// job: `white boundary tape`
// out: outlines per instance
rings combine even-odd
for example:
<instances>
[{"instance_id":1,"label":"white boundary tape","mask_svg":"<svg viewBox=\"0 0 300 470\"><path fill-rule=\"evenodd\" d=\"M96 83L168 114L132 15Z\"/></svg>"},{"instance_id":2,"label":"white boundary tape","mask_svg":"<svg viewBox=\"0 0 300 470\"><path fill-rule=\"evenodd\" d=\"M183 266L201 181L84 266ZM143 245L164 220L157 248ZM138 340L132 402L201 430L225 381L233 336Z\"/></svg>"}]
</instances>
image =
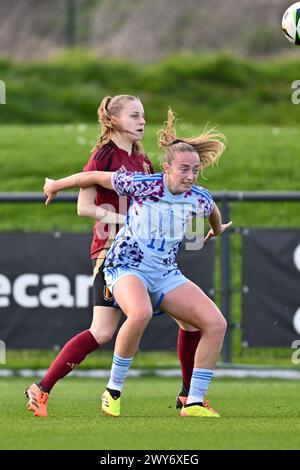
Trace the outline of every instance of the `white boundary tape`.
<instances>
[{"instance_id":1,"label":"white boundary tape","mask_svg":"<svg viewBox=\"0 0 300 470\"><path fill-rule=\"evenodd\" d=\"M258 378L263 379L272 378L281 379L300 380L300 370L292 369L266 369L244 368L218 368L213 375L217 378ZM181 377L181 373L180 369L134 369L129 372L128 377L156 376L159 377ZM17 370L7 369L0 369L0 378L19 377L29 378L32 377L42 377L46 374L46 369L39 369L35 370L31 369L21 369ZM110 370L98 370L75 370L67 377L94 378L109 378Z\"/></svg>"}]
</instances>

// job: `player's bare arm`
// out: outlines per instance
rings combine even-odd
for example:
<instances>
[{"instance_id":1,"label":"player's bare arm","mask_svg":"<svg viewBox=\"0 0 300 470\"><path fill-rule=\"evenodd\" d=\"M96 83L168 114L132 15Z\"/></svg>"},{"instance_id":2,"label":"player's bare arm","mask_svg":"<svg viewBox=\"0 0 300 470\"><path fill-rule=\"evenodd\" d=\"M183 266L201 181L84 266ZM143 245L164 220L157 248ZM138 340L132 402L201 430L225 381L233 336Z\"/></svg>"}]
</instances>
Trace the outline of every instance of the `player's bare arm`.
<instances>
[{"instance_id":1,"label":"player's bare arm","mask_svg":"<svg viewBox=\"0 0 300 470\"><path fill-rule=\"evenodd\" d=\"M72 175L58 180L54 180L45 178L45 183L43 188L45 196L47 196L47 199L45 203L47 206L54 199L58 191L65 189L80 188L87 188L95 185L99 185L105 188L110 189L114 189L111 180L114 172L89 171L90 172L83 172Z\"/></svg>"},{"instance_id":2,"label":"player's bare arm","mask_svg":"<svg viewBox=\"0 0 300 470\"><path fill-rule=\"evenodd\" d=\"M232 221L229 222L225 224L222 224L220 211L219 210L216 204L215 204L213 209L209 217L208 216L208 220L211 226L211 228L208 232L204 240L205 241L213 237L220 235L232 225Z\"/></svg>"},{"instance_id":3,"label":"player's bare arm","mask_svg":"<svg viewBox=\"0 0 300 470\"><path fill-rule=\"evenodd\" d=\"M95 201L97 193L96 186L88 188L80 189L77 204L77 212L78 216L82 217L86 217L98 220L104 223L124 225L126 217L122 214L118 214L118 213L112 210L108 210L100 206L96 205Z\"/></svg>"}]
</instances>

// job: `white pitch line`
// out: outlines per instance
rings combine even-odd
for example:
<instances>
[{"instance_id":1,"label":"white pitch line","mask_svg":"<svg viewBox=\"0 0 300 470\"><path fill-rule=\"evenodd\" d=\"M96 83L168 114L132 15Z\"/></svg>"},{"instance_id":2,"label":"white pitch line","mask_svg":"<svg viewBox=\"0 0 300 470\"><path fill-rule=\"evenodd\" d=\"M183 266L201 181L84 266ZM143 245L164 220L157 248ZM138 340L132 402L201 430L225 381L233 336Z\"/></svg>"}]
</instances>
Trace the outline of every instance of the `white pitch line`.
<instances>
[{"instance_id":1,"label":"white pitch line","mask_svg":"<svg viewBox=\"0 0 300 470\"><path fill-rule=\"evenodd\" d=\"M300 370L288 369L254 369L248 368L219 368L214 373L214 377L219 378L259 378L263 379L272 378L281 379L300 380ZM159 377L181 377L181 373L180 369L134 369L129 372L128 377L156 376ZM16 370L10 369L0 369L0 378L19 377L29 378L34 377L43 377L47 370L45 369L20 369ZM94 370L75 370L66 377L91 378L99 379L109 377L110 373L109 369L102 369Z\"/></svg>"}]
</instances>

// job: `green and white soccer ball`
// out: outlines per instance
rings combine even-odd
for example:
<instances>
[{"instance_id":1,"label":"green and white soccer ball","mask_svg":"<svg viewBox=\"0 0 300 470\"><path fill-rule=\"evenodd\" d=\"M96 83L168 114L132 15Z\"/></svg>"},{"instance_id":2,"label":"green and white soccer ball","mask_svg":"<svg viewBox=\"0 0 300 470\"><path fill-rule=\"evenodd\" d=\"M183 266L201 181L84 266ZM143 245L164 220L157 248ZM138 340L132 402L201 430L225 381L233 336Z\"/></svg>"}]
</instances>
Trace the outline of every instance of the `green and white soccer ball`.
<instances>
[{"instance_id":1,"label":"green and white soccer ball","mask_svg":"<svg viewBox=\"0 0 300 470\"><path fill-rule=\"evenodd\" d=\"M300 2L296 2L287 9L283 16L282 21L282 29L285 35L290 42L296 45L300 45Z\"/></svg>"}]
</instances>

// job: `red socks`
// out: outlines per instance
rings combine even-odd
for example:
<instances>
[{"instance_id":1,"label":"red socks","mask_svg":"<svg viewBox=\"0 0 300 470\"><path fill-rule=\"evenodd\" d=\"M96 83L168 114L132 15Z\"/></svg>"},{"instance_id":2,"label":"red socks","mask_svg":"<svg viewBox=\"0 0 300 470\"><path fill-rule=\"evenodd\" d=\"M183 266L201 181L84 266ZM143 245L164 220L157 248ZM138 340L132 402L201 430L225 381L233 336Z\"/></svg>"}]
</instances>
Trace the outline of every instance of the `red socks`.
<instances>
[{"instance_id":1,"label":"red socks","mask_svg":"<svg viewBox=\"0 0 300 470\"><path fill-rule=\"evenodd\" d=\"M85 358L89 354L94 350L98 349L99 345L90 331L86 330L72 338L63 348L51 365L46 374L40 383L43 389L49 393L57 381L65 376L72 371L74 367L80 364ZM201 335L201 331L187 331L179 328L177 345L178 355L180 361L184 386L189 390L194 364L194 357Z\"/></svg>"},{"instance_id":2,"label":"red socks","mask_svg":"<svg viewBox=\"0 0 300 470\"><path fill-rule=\"evenodd\" d=\"M201 337L201 331L187 331L179 328L177 345L178 356L181 366L183 382L184 387L189 391L194 364L194 360L195 352Z\"/></svg>"},{"instance_id":3,"label":"red socks","mask_svg":"<svg viewBox=\"0 0 300 470\"><path fill-rule=\"evenodd\" d=\"M98 349L99 345L95 338L89 330L85 330L71 339L63 348L53 362L41 382L40 381L41 388L49 393L57 381L65 376L73 370L73 368L82 362L88 354L97 349Z\"/></svg>"}]
</instances>

